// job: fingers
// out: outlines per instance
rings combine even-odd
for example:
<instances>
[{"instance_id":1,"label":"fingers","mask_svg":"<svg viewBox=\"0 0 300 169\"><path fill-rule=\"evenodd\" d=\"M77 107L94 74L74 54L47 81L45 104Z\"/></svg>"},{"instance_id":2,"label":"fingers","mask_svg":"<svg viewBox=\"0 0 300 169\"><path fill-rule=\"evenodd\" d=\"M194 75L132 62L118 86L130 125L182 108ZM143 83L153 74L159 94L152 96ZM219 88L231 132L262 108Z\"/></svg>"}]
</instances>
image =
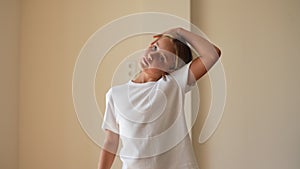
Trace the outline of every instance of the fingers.
<instances>
[{"instance_id":1,"label":"fingers","mask_svg":"<svg viewBox=\"0 0 300 169\"><path fill-rule=\"evenodd\" d=\"M173 37L169 34L156 34L158 35L154 35L153 38L157 38L150 44L150 46L154 44L162 37L167 37L173 39Z\"/></svg>"},{"instance_id":2,"label":"fingers","mask_svg":"<svg viewBox=\"0 0 300 169\"><path fill-rule=\"evenodd\" d=\"M162 33L164 34L158 34L153 36L153 38L157 38L166 37L173 39L175 39L175 38L172 34L166 33Z\"/></svg>"},{"instance_id":3,"label":"fingers","mask_svg":"<svg viewBox=\"0 0 300 169\"><path fill-rule=\"evenodd\" d=\"M163 36L163 34L156 34L158 35L154 35L153 38L159 38Z\"/></svg>"}]
</instances>

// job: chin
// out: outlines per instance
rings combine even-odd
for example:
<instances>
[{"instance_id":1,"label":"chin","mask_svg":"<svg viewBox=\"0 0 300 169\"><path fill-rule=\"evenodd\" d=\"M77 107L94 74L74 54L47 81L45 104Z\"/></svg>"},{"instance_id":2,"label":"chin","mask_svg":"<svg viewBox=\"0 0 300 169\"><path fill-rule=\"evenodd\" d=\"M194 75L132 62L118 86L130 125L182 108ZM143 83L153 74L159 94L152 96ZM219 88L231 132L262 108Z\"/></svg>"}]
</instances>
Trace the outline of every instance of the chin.
<instances>
[{"instance_id":1,"label":"chin","mask_svg":"<svg viewBox=\"0 0 300 169\"><path fill-rule=\"evenodd\" d=\"M142 69L148 69L149 68L148 65L146 65L141 62L139 64L140 69L144 70Z\"/></svg>"}]
</instances>

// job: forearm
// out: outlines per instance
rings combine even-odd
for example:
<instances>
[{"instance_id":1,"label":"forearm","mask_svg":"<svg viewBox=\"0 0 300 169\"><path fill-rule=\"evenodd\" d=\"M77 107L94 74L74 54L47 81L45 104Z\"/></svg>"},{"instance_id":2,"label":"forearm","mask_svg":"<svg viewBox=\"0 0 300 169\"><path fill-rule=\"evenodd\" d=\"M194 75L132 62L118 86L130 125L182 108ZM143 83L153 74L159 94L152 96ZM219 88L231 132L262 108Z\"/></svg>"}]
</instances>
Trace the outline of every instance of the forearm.
<instances>
[{"instance_id":1,"label":"forearm","mask_svg":"<svg viewBox=\"0 0 300 169\"><path fill-rule=\"evenodd\" d=\"M112 165L115 158L115 153L112 153L103 149L101 151L99 163L99 168L97 169L110 169Z\"/></svg>"},{"instance_id":2,"label":"forearm","mask_svg":"<svg viewBox=\"0 0 300 169\"><path fill-rule=\"evenodd\" d=\"M214 46L214 45L204 38L198 35L186 30L182 28L177 29L177 33L180 37L186 41L194 48L201 58L202 62L204 62L205 66L209 67L218 60L219 56L220 56L221 52L218 47Z\"/></svg>"},{"instance_id":3,"label":"forearm","mask_svg":"<svg viewBox=\"0 0 300 169\"><path fill-rule=\"evenodd\" d=\"M115 157L115 155L117 152L118 147L119 143L119 135L108 130L106 130L106 136L103 147L100 154L99 165L98 169L110 169L114 161Z\"/></svg>"}]
</instances>

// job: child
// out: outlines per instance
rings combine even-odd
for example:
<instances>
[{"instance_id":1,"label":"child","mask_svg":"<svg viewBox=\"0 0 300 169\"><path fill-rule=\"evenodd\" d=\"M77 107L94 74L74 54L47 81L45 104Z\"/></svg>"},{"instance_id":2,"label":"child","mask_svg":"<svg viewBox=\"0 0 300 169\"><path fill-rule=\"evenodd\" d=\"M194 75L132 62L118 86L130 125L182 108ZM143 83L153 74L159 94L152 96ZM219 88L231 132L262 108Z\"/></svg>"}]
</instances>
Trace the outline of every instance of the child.
<instances>
[{"instance_id":1,"label":"child","mask_svg":"<svg viewBox=\"0 0 300 169\"><path fill-rule=\"evenodd\" d=\"M196 81L202 77L214 64L219 58L221 53L219 49L204 38L182 28L174 28L162 34L154 36L155 40L150 44L145 53L140 59L141 72L133 79L127 83L122 85L113 87L107 92L106 99L106 109L104 119L102 126L106 133L105 143L100 156L99 169L110 169L114 160L118 147L120 138L122 144L120 155L123 164L122 169L197 169L198 167L189 137L185 119L183 106L185 93L189 91ZM190 44L200 56L193 60L190 48L185 43Z\"/></svg>"}]
</instances>

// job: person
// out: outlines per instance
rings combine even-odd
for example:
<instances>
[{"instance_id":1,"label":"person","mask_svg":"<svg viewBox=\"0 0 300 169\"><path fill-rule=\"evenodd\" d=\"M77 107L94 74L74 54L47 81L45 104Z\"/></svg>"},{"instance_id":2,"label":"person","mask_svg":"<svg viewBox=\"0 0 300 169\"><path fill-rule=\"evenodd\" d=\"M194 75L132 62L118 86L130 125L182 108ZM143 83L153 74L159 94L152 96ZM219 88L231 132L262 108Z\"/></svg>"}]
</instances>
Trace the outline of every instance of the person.
<instances>
[{"instance_id":1,"label":"person","mask_svg":"<svg viewBox=\"0 0 300 169\"><path fill-rule=\"evenodd\" d=\"M99 165L99 169L110 169L115 158L118 148L120 148L120 158L122 162L122 169L194 169L198 168L188 131L185 119L183 106L185 93L191 90L197 80L201 78L216 62L221 55L220 49L204 38L196 34L182 28L173 28L161 34L154 36L155 40L148 47L139 62L141 68L141 72L126 84L112 87L106 94L106 108L102 128L105 130L106 136L103 147L100 154ZM199 57L193 59L191 51L187 43L198 53ZM120 139L122 146L119 146Z\"/></svg>"}]
</instances>

